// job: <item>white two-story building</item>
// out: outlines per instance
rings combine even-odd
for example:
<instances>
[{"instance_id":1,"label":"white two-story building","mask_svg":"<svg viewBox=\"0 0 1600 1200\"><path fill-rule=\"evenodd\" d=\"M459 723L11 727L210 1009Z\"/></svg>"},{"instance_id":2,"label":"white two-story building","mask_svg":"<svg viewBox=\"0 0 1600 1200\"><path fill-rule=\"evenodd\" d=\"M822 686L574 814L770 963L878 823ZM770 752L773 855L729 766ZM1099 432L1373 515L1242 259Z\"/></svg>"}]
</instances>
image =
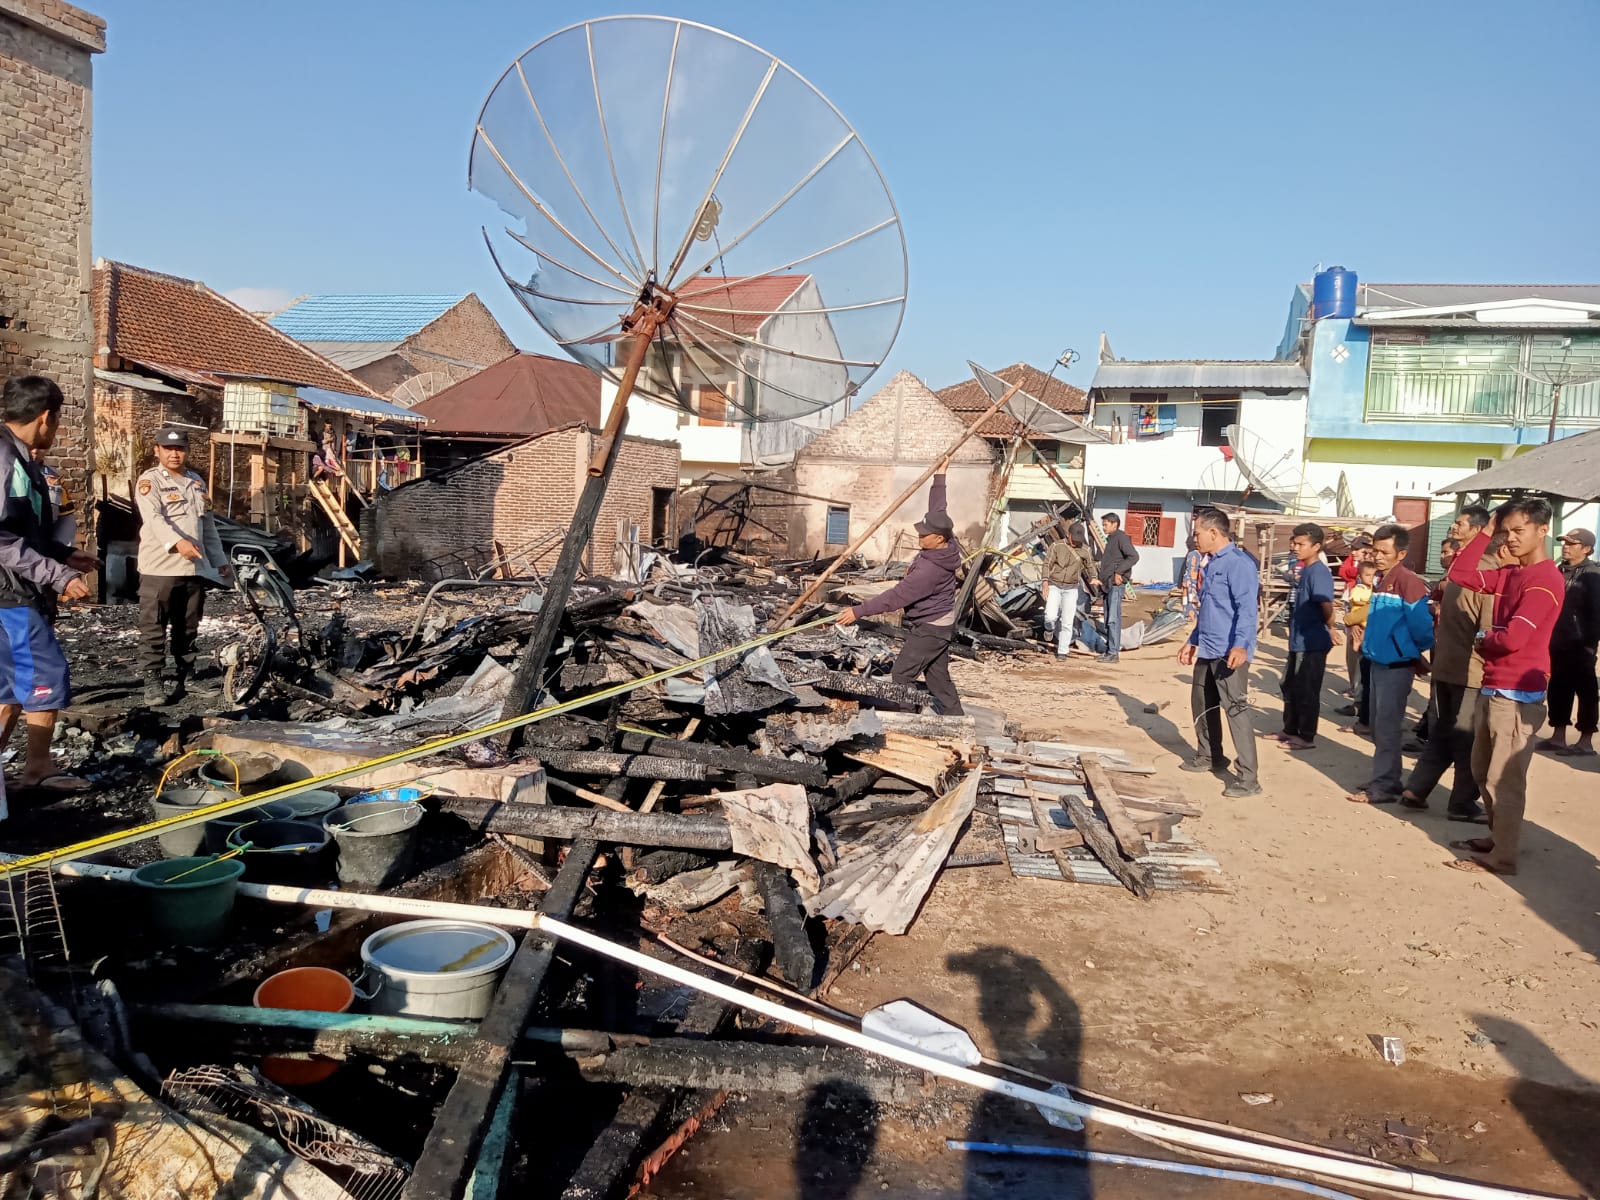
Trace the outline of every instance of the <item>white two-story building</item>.
<instances>
[{"instance_id":1,"label":"white two-story building","mask_svg":"<svg viewBox=\"0 0 1600 1200\"><path fill-rule=\"evenodd\" d=\"M1316 509L1318 498L1306 496L1303 462L1308 383L1306 372L1298 363L1277 361L1137 361L1116 359L1104 348L1090 389L1091 421L1108 442L1085 446L1084 479L1095 514L1118 513L1140 553L1135 582L1169 582L1178 578L1194 511L1209 504L1251 502L1253 507Z\"/></svg>"}]
</instances>

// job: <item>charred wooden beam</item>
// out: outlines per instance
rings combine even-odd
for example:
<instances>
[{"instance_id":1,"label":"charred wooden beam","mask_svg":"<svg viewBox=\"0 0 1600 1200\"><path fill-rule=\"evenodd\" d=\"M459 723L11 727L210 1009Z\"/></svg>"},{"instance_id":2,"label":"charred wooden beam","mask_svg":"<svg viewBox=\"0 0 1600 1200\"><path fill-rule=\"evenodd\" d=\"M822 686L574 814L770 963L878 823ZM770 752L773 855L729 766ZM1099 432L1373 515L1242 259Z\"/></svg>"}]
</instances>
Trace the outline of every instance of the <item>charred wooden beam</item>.
<instances>
[{"instance_id":1,"label":"charred wooden beam","mask_svg":"<svg viewBox=\"0 0 1600 1200\"><path fill-rule=\"evenodd\" d=\"M817 960L804 909L788 870L770 863L758 862L754 866L754 879L761 892L774 949L774 959L783 978L794 987L808 991L816 982Z\"/></svg>"},{"instance_id":2,"label":"charred wooden beam","mask_svg":"<svg viewBox=\"0 0 1600 1200\"><path fill-rule=\"evenodd\" d=\"M472 1172L488 1125L504 1091L513 1053L554 956L555 940L531 933L525 936L507 969L459 1069L454 1083L438 1112L402 1195L402 1200L445 1200L461 1195ZM586 837L571 848L539 910L561 919L571 915L598 854L598 842ZM525 805L529 809L544 809L545 805Z\"/></svg>"},{"instance_id":3,"label":"charred wooden beam","mask_svg":"<svg viewBox=\"0 0 1600 1200\"><path fill-rule=\"evenodd\" d=\"M1153 892L1148 873L1141 864L1124 860L1109 829L1094 816L1084 801L1072 795L1066 795L1060 798L1073 825L1082 835L1086 844L1112 875L1139 898L1148 900Z\"/></svg>"},{"instance_id":4,"label":"charred wooden beam","mask_svg":"<svg viewBox=\"0 0 1600 1200\"><path fill-rule=\"evenodd\" d=\"M827 782L827 771L822 765L757 754L750 751L701 742L681 741L673 738L624 733L621 749L658 757L680 759L696 762L727 772L741 772L769 782L788 782L816 788L823 787Z\"/></svg>"},{"instance_id":5,"label":"charred wooden beam","mask_svg":"<svg viewBox=\"0 0 1600 1200\"><path fill-rule=\"evenodd\" d=\"M709 778L711 771L702 763L667 757L599 751L552 749L540 749L539 759L548 769L575 774L657 780L701 782Z\"/></svg>"},{"instance_id":6,"label":"charred wooden beam","mask_svg":"<svg viewBox=\"0 0 1600 1200\"><path fill-rule=\"evenodd\" d=\"M928 1088L923 1073L846 1048L757 1044L748 1042L675 1038L653 1040L650 1044L623 1048L581 1068L584 1079L599 1083L683 1087L745 1092L798 1095L824 1082L846 1082L858 1087L879 1103L912 1104L926 1099Z\"/></svg>"},{"instance_id":7,"label":"charred wooden beam","mask_svg":"<svg viewBox=\"0 0 1600 1200\"><path fill-rule=\"evenodd\" d=\"M807 681L818 690L877 702L894 704L911 709L919 708L930 699L930 695L924 688L903 686L886 679L869 679L846 671L825 671L816 679Z\"/></svg>"},{"instance_id":8,"label":"charred wooden beam","mask_svg":"<svg viewBox=\"0 0 1600 1200\"><path fill-rule=\"evenodd\" d=\"M224 1048L228 1053L325 1056L343 1059L355 1053L388 1060L407 1058L433 1063L458 1064L464 1061L478 1026L473 1024L440 1019L296 1010L262 1009L250 1006L169 1003L135 1005L131 1010L136 1028L143 1032ZM524 1047L550 1046L572 1054L590 1055L605 1054L620 1046L645 1044L649 1038L594 1030L531 1026L519 1035Z\"/></svg>"},{"instance_id":9,"label":"charred wooden beam","mask_svg":"<svg viewBox=\"0 0 1600 1200\"><path fill-rule=\"evenodd\" d=\"M631 876L638 882L649 884L659 883L687 871L700 869L712 864L714 860L704 855L676 850L656 850L640 856L636 862Z\"/></svg>"},{"instance_id":10,"label":"charred wooden beam","mask_svg":"<svg viewBox=\"0 0 1600 1200\"><path fill-rule=\"evenodd\" d=\"M443 797L440 802L441 812L463 819L476 831L526 837L568 839L592 838L602 842L693 850L730 850L733 842L725 819L712 816L684 816L667 813L623 813L597 809L501 802L478 799Z\"/></svg>"},{"instance_id":11,"label":"charred wooden beam","mask_svg":"<svg viewBox=\"0 0 1600 1200\"><path fill-rule=\"evenodd\" d=\"M601 1132L562 1193L563 1200L603 1200L614 1195L624 1181L631 1178L650 1138L672 1108L678 1093L671 1087L641 1087L623 1101L611 1123ZM696 997L678 1028L680 1034L704 1038L716 1032L732 1011L732 1005L704 993ZM761 970L763 955L758 943L741 943L732 964L748 974ZM722 1095L717 1091L706 1098Z\"/></svg>"}]
</instances>

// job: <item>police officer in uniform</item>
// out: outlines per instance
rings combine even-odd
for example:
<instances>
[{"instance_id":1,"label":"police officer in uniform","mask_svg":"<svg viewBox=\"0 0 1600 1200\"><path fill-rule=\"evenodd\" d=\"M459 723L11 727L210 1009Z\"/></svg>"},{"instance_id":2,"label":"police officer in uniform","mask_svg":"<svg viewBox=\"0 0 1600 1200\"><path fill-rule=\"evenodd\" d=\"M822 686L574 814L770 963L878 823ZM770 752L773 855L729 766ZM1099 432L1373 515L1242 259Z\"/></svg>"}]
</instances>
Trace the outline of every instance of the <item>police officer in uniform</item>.
<instances>
[{"instance_id":1,"label":"police officer in uniform","mask_svg":"<svg viewBox=\"0 0 1600 1200\"><path fill-rule=\"evenodd\" d=\"M202 614L205 578L226 578L230 571L209 503L207 486L200 476L186 467L189 440L187 430L169 425L161 428L155 438L156 465L139 476L135 491L142 523L138 554L139 590L140 670L144 679L144 702L152 707L175 702L187 694L186 683L194 687L194 645ZM176 687L168 693L161 682L169 638L176 669Z\"/></svg>"}]
</instances>

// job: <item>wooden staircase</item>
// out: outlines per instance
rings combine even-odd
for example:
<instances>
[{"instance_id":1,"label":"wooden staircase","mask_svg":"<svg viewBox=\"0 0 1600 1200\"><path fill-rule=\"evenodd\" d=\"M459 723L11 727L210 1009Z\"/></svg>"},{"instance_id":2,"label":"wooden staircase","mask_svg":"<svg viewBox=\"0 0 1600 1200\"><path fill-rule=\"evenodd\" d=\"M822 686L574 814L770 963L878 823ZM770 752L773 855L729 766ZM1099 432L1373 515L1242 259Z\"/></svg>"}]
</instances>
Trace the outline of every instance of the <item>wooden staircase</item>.
<instances>
[{"instance_id":1,"label":"wooden staircase","mask_svg":"<svg viewBox=\"0 0 1600 1200\"><path fill-rule=\"evenodd\" d=\"M358 561L362 557L359 532L351 521L334 493L325 480L315 479L308 483L310 493L316 500L340 536L341 540Z\"/></svg>"}]
</instances>

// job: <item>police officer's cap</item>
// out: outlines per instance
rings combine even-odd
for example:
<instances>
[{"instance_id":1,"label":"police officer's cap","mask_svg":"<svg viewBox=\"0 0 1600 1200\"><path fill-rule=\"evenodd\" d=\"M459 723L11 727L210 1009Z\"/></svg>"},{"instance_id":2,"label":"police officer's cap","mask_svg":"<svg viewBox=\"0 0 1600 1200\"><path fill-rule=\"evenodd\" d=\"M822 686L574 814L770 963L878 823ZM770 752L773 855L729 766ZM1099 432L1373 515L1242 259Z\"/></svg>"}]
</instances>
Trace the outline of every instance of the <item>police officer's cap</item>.
<instances>
[{"instance_id":1,"label":"police officer's cap","mask_svg":"<svg viewBox=\"0 0 1600 1200\"><path fill-rule=\"evenodd\" d=\"M187 430L179 426L167 425L160 428L155 435L155 446L159 448L189 448L189 434Z\"/></svg>"}]
</instances>

